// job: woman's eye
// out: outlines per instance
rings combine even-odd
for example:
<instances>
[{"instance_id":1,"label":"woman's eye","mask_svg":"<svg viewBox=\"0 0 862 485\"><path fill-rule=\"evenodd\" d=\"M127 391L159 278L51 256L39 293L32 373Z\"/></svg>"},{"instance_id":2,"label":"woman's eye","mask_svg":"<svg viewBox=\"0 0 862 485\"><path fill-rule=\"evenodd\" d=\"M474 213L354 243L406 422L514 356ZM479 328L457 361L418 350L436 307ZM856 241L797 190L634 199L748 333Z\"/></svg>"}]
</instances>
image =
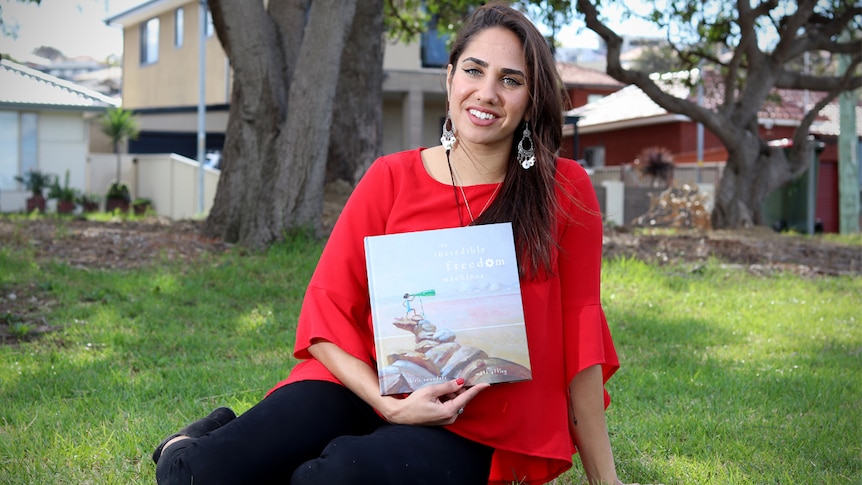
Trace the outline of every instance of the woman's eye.
<instances>
[{"instance_id":1,"label":"woman's eye","mask_svg":"<svg viewBox=\"0 0 862 485\"><path fill-rule=\"evenodd\" d=\"M514 87L521 86L523 83L519 80L512 78L507 77L503 79L503 84L510 87Z\"/></svg>"},{"instance_id":2,"label":"woman's eye","mask_svg":"<svg viewBox=\"0 0 862 485\"><path fill-rule=\"evenodd\" d=\"M471 76L477 76L481 73L480 72L478 69L474 68L466 68L465 67L464 72Z\"/></svg>"}]
</instances>

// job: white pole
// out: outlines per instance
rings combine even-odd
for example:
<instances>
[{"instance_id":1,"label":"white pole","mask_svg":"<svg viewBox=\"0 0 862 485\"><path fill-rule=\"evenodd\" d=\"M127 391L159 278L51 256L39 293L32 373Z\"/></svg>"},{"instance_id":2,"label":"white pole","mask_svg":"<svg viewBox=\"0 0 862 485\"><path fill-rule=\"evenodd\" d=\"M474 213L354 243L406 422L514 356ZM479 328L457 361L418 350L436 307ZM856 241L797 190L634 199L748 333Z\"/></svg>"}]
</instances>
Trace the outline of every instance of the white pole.
<instances>
[{"instance_id":1,"label":"white pole","mask_svg":"<svg viewBox=\"0 0 862 485\"><path fill-rule=\"evenodd\" d=\"M198 213L202 215L204 212L204 171L206 138L205 121L205 67L207 12L206 0L200 0L199 17L199 95L197 113L197 158L199 163L198 200Z\"/></svg>"}]
</instances>

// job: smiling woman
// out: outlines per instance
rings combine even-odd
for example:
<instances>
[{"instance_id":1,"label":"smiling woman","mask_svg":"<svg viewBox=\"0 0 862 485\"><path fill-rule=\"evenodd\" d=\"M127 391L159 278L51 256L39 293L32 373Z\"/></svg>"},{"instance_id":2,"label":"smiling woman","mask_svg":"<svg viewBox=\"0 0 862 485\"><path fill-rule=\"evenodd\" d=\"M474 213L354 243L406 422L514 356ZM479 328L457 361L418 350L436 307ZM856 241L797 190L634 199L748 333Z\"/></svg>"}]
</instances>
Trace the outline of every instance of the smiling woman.
<instances>
[{"instance_id":1,"label":"smiling woman","mask_svg":"<svg viewBox=\"0 0 862 485\"><path fill-rule=\"evenodd\" d=\"M555 64L545 39L523 14L505 5L493 4L476 9L455 40L449 58L446 88L449 111L439 146L392 154L377 159L356 187L334 227L304 297L293 353L301 362L254 407L237 417L225 407L166 437L153 453L158 483L279 483L289 480L292 484L511 483L546 483L570 468L576 449L590 482L619 484L604 415L608 399L603 386L620 365L600 303L602 220L588 174L573 161L555 157L561 142L563 100ZM404 395L380 395L363 241L365 237L510 221L514 234L525 323L533 379L512 384L466 386L464 378L446 379ZM410 268L422 272L422 262L412 262Z\"/></svg>"}]
</instances>

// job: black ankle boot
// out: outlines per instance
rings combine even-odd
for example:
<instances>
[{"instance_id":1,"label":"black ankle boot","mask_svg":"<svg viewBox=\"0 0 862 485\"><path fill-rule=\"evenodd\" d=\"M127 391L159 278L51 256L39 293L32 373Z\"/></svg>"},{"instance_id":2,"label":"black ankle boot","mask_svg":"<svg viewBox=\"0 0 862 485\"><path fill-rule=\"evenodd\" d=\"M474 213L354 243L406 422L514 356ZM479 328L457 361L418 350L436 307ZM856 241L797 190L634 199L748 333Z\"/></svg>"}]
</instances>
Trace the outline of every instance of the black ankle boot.
<instances>
[{"instance_id":1,"label":"black ankle boot","mask_svg":"<svg viewBox=\"0 0 862 485\"><path fill-rule=\"evenodd\" d=\"M207 416L192 423L183 428L178 432L167 437L159 444L153 453L152 460L157 464L166 443L179 436L187 436L191 438L198 438L210 432L223 426L236 418L235 413L230 409L226 407L220 407Z\"/></svg>"}]
</instances>

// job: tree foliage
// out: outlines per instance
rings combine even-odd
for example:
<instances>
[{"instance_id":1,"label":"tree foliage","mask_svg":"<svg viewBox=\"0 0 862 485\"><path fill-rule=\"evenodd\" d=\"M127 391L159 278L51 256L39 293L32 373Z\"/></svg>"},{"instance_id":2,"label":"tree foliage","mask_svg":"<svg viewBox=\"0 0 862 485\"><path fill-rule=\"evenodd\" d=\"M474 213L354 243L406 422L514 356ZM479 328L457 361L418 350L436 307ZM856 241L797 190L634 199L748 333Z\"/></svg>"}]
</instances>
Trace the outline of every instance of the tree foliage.
<instances>
[{"instance_id":1,"label":"tree foliage","mask_svg":"<svg viewBox=\"0 0 862 485\"><path fill-rule=\"evenodd\" d=\"M119 183L121 175L121 164L120 145L125 141L131 139L136 139L139 133L139 127L132 111L124 109L120 107L110 108L100 118L101 131L110 138L117 158L116 175L115 182Z\"/></svg>"},{"instance_id":2,"label":"tree foliage","mask_svg":"<svg viewBox=\"0 0 862 485\"><path fill-rule=\"evenodd\" d=\"M3 12L3 6L4 5L0 4L0 33L2 36L16 38L18 30L18 24L11 24L6 21ZM23 3L33 3L40 4L42 0L17 0L18 2Z\"/></svg>"},{"instance_id":3,"label":"tree foliage","mask_svg":"<svg viewBox=\"0 0 862 485\"><path fill-rule=\"evenodd\" d=\"M476 7L489 2L485 0L384 0L384 20L387 33L394 41L412 41L420 34L426 31L429 25L435 26L440 34L451 34L459 29L469 12ZM550 30L548 36L551 47L555 45L554 38L561 28L571 23L574 17L572 0L513 0L511 4L528 15L531 19L542 24Z\"/></svg>"},{"instance_id":4,"label":"tree foliage","mask_svg":"<svg viewBox=\"0 0 862 485\"><path fill-rule=\"evenodd\" d=\"M717 192L712 224L717 228L745 226L760 222L760 205L770 191L805 171L809 164L809 128L819 112L842 92L859 88L862 83L859 67L862 56L862 6L854 0L761 0L753 4L748 0L729 2L717 0L694 1L670 0L655 3L646 17L666 31L668 40L677 52L683 67L689 69L699 66L720 75L720 103L712 108L700 106L694 101L668 94L648 72L624 68L620 61L622 38L607 25L600 12L610 1L577 0L577 8L589 28L598 34L607 46L607 73L621 82L636 85L658 104L671 112L683 114L701 123L721 140L728 152L727 164ZM793 136L793 147L786 151L768 146L758 131L758 111L775 93L776 88L817 91L816 100L801 120ZM832 70L814 71L800 67L806 52L819 58L843 55L849 58L848 69L842 73Z\"/></svg>"}]
</instances>

